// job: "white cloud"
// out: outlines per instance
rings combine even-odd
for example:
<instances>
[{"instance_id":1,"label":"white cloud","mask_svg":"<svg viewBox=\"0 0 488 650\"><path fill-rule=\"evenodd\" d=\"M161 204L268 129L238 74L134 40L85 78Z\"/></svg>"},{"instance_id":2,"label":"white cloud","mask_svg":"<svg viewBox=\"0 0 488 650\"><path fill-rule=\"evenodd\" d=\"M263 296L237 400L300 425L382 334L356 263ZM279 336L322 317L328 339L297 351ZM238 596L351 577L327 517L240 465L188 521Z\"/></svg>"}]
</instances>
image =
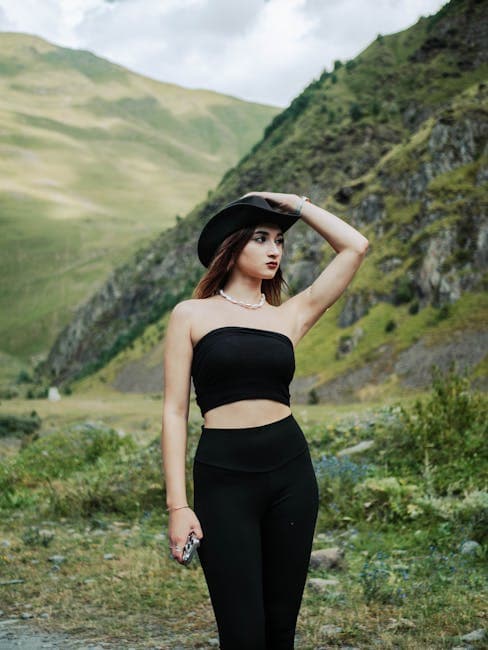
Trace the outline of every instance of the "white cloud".
<instances>
[{"instance_id":1,"label":"white cloud","mask_svg":"<svg viewBox=\"0 0 488 650\"><path fill-rule=\"evenodd\" d=\"M336 59L346 60L358 55L379 33L388 34L403 30L416 22L420 16L436 13L447 0L250 0L245 1L220 0L41 0L0 0L0 30L33 33L59 45L90 50L101 56L148 76L187 87L212 89L248 100L285 106L325 68L330 69Z\"/></svg>"}]
</instances>

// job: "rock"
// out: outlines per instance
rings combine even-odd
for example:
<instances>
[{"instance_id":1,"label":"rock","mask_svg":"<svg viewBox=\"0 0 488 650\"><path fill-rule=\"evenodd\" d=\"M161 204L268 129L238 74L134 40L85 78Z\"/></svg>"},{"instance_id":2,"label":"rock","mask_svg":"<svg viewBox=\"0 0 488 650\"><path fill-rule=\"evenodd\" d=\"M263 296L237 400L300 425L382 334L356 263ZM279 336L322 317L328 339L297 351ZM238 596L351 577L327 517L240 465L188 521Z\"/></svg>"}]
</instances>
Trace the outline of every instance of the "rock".
<instances>
[{"instance_id":1,"label":"rock","mask_svg":"<svg viewBox=\"0 0 488 650\"><path fill-rule=\"evenodd\" d=\"M363 199L359 205L351 210L351 216L356 228L361 228L368 224L374 223L380 225L375 231L377 235L381 235L383 233L381 226L386 214L383 196L378 194L369 194Z\"/></svg>"},{"instance_id":2,"label":"rock","mask_svg":"<svg viewBox=\"0 0 488 650\"><path fill-rule=\"evenodd\" d=\"M461 635L461 640L469 642L474 641L472 642L480 641L484 640L485 636L485 630L482 628L475 630L462 636Z\"/></svg>"},{"instance_id":3,"label":"rock","mask_svg":"<svg viewBox=\"0 0 488 650\"><path fill-rule=\"evenodd\" d=\"M319 632L322 637L331 638L338 636L342 632L343 628L339 626L331 624L328 624L321 626Z\"/></svg>"},{"instance_id":4,"label":"rock","mask_svg":"<svg viewBox=\"0 0 488 650\"><path fill-rule=\"evenodd\" d=\"M346 296L345 304L338 318L338 325L341 327L347 327L351 325L368 313L370 303L372 303L371 297L363 292L351 293Z\"/></svg>"},{"instance_id":5,"label":"rock","mask_svg":"<svg viewBox=\"0 0 488 650\"><path fill-rule=\"evenodd\" d=\"M110 553L107 553L102 557L106 560L110 560L115 558L115 556L114 555Z\"/></svg>"},{"instance_id":6,"label":"rock","mask_svg":"<svg viewBox=\"0 0 488 650\"><path fill-rule=\"evenodd\" d=\"M339 457L361 453L371 448L374 444L374 440L364 440L353 446L340 450L336 455Z\"/></svg>"},{"instance_id":7,"label":"rock","mask_svg":"<svg viewBox=\"0 0 488 650\"><path fill-rule=\"evenodd\" d=\"M329 587L334 587L338 585L340 581L333 579L311 578L306 582L313 590L319 593L330 592Z\"/></svg>"},{"instance_id":8,"label":"rock","mask_svg":"<svg viewBox=\"0 0 488 650\"><path fill-rule=\"evenodd\" d=\"M66 560L66 557L61 555L53 555L48 558L48 560L57 564Z\"/></svg>"},{"instance_id":9,"label":"rock","mask_svg":"<svg viewBox=\"0 0 488 650\"><path fill-rule=\"evenodd\" d=\"M461 545L460 549L460 553L463 555L472 555L477 553L481 548L480 544L477 542L473 540L467 540Z\"/></svg>"},{"instance_id":10,"label":"rock","mask_svg":"<svg viewBox=\"0 0 488 650\"><path fill-rule=\"evenodd\" d=\"M336 353L336 358L340 358L340 357L348 354L356 348L358 342L362 337L364 335L364 331L362 327L357 326L354 330L352 336L350 335L341 336L338 345Z\"/></svg>"},{"instance_id":11,"label":"rock","mask_svg":"<svg viewBox=\"0 0 488 650\"><path fill-rule=\"evenodd\" d=\"M456 359L461 371L477 364L488 348L488 331L465 332L461 335L453 334L450 340L435 345L427 344L426 340L421 339L406 349L399 353L393 369L402 385L409 388L416 388L430 385L431 379L431 366L435 364L444 372L452 361Z\"/></svg>"},{"instance_id":12,"label":"rock","mask_svg":"<svg viewBox=\"0 0 488 650\"><path fill-rule=\"evenodd\" d=\"M395 256L391 256L382 260L378 263L378 267L382 273L389 273L393 270L399 266L401 266L403 262L402 258Z\"/></svg>"},{"instance_id":13,"label":"rock","mask_svg":"<svg viewBox=\"0 0 488 650\"><path fill-rule=\"evenodd\" d=\"M331 569L335 568L339 569L343 569L344 551L338 547L333 547L326 549L321 549L311 552L310 565L312 569L320 568L327 569Z\"/></svg>"},{"instance_id":14,"label":"rock","mask_svg":"<svg viewBox=\"0 0 488 650\"><path fill-rule=\"evenodd\" d=\"M60 395L57 387L50 387L48 393L48 400L51 401L57 401L61 400L61 396Z\"/></svg>"},{"instance_id":15,"label":"rock","mask_svg":"<svg viewBox=\"0 0 488 650\"><path fill-rule=\"evenodd\" d=\"M332 540L333 536L331 533L318 533L315 539L326 542Z\"/></svg>"},{"instance_id":16,"label":"rock","mask_svg":"<svg viewBox=\"0 0 488 650\"><path fill-rule=\"evenodd\" d=\"M458 273L452 272L445 272L441 269L446 259L452 255L456 247L456 233L454 229L445 228L430 238L427 250L423 259L416 281L424 300L437 304L448 302L452 303L458 300L461 294L460 277Z\"/></svg>"}]
</instances>

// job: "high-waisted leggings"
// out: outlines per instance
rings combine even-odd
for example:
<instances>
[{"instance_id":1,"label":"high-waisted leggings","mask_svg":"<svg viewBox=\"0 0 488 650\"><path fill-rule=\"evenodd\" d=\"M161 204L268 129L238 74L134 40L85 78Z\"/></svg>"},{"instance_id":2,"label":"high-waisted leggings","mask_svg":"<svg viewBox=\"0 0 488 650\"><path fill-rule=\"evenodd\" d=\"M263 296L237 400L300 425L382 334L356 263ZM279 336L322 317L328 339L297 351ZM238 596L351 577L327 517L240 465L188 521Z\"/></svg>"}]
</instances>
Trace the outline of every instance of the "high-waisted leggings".
<instances>
[{"instance_id":1,"label":"high-waisted leggings","mask_svg":"<svg viewBox=\"0 0 488 650\"><path fill-rule=\"evenodd\" d=\"M319 490L306 439L295 418L291 415L265 425L240 428L207 428L203 426L193 465L194 497L194 511L200 522L203 534L198 553L208 588L218 628L221 650L293 650L297 620L305 586L319 504Z\"/></svg>"}]
</instances>

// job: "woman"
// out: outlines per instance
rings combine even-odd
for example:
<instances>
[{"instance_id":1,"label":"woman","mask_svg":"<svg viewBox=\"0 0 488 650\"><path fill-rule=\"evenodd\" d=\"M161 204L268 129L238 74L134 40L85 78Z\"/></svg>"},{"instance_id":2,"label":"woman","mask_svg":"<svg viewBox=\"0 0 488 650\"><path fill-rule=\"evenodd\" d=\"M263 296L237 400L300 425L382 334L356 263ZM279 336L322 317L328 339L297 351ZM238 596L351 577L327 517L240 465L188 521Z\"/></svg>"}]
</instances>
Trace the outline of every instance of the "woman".
<instances>
[{"instance_id":1,"label":"woman","mask_svg":"<svg viewBox=\"0 0 488 650\"><path fill-rule=\"evenodd\" d=\"M311 203L307 197L273 192L251 192L221 209L203 228L198 243L199 259L208 270L194 291L194 298L178 303L171 312L166 333L164 367L165 386L162 445L169 523L169 541L172 557L181 562L183 545L192 530L200 540L198 555L205 576L219 632L221 650L281 650L294 648L295 629L307 575L319 500L318 487L306 439L291 412L288 387L295 369L294 349L300 340L346 289L366 254L368 240L351 226L333 214ZM337 254L311 285L281 304L283 235L300 217L329 242ZM187 502L185 482L186 435L191 377L204 422L193 464L194 498L193 510Z\"/></svg>"}]
</instances>

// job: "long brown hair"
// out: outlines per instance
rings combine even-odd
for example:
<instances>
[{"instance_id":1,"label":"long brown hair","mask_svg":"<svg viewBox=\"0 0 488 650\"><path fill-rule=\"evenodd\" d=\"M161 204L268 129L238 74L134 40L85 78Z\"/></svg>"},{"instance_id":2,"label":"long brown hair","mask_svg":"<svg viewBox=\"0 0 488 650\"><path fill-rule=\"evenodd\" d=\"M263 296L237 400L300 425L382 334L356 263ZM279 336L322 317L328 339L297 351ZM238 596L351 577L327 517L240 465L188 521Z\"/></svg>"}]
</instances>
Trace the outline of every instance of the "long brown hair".
<instances>
[{"instance_id":1,"label":"long brown hair","mask_svg":"<svg viewBox=\"0 0 488 650\"><path fill-rule=\"evenodd\" d=\"M255 226L248 226L238 230L227 237L218 247L212 259L206 272L199 281L193 292L192 297L198 299L207 298L218 293L218 290L224 286L239 255L254 233ZM267 302L276 306L280 305L282 301L281 296L282 288L285 286L289 292L290 288L283 276L279 266L272 279L263 279L261 285L262 291L265 295Z\"/></svg>"}]
</instances>

